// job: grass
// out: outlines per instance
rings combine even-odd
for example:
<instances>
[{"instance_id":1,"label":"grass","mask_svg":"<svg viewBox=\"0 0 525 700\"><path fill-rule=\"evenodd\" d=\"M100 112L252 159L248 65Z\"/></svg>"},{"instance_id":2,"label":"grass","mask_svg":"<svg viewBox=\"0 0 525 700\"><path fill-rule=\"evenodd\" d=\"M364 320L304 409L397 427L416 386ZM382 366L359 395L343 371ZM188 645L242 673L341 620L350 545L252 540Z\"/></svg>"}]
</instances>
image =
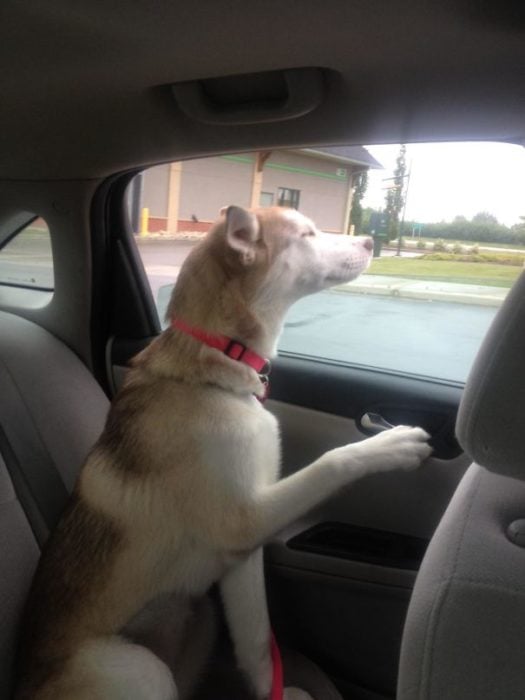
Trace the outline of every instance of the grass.
<instances>
[{"instance_id":1,"label":"grass","mask_svg":"<svg viewBox=\"0 0 525 700\"><path fill-rule=\"evenodd\" d=\"M521 272L521 267L510 266L487 263L476 263L449 261L422 260L418 258L406 258L386 257L373 260L369 270L369 274L391 276L417 280L425 280L482 285L510 288Z\"/></svg>"},{"instance_id":2,"label":"grass","mask_svg":"<svg viewBox=\"0 0 525 700\"><path fill-rule=\"evenodd\" d=\"M448 252L425 253L421 256L423 260L444 261L451 261L467 263L486 263L502 265L511 265L523 268L525 261L525 255L512 252L508 253L496 252L489 252L485 251L480 253L469 254L461 253L457 254Z\"/></svg>"},{"instance_id":3,"label":"grass","mask_svg":"<svg viewBox=\"0 0 525 700\"><path fill-rule=\"evenodd\" d=\"M427 250L431 249L433 244L438 240L442 240L447 245L460 244L466 248L470 248L476 244L479 248L496 248L518 250L525 250L525 246L520 245L516 243L481 242L479 241L467 241L459 239L444 239L432 238L421 236L420 240L425 242L427 245ZM406 235L402 238L412 245L409 247L415 247L415 245L419 239L410 235ZM390 243L391 247L396 247L397 239Z\"/></svg>"}]
</instances>

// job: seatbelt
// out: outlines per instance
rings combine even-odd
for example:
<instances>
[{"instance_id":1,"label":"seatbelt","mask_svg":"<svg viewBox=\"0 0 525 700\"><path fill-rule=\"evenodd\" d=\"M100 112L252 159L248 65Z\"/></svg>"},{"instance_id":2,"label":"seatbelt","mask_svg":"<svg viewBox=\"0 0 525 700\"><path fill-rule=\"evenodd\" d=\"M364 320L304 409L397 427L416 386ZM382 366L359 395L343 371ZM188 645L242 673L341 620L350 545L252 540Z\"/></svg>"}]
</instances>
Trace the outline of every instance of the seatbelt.
<instances>
[{"instance_id":1,"label":"seatbelt","mask_svg":"<svg viewBox=\"0 0 525 700\"><path fill-rule=\"evenodd\" d=\"M0 449L16 493L40 546L45 542L50 531L58 522L69 496L68 492L50 455L40 437L36 426L13 377L4 363L0 360L0 384L2 391L0 398Z\"/></svg>"}]
</instances>

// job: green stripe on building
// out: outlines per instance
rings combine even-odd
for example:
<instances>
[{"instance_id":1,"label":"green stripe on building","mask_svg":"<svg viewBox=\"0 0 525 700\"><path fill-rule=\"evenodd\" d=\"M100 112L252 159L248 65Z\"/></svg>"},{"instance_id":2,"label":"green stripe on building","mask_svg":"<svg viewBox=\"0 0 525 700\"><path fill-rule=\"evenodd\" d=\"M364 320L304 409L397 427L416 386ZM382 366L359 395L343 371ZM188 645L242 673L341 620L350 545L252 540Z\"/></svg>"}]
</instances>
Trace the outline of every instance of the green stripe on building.
<instances>
[{"instance_id":1,"label":"green stripe on building","mask_svg":"<svg viewBox=\"0 0 525 700\"><path fill-rule=\"evenodd\" d=\"M254 162L254 158L252 158L244 156L225 155L220 157L224 159L235 162L244 163L252 163Z\"/></svg>"},{"instance_id":2,"label":"green stripe on building","mask_svg":"<svg viewBox=\"0 0 525 700\"><path fill-rule=\"evenodd\" d=\"M347 178L346 175L340 175L329 173L311 170L303 168L268 162L265 166L266 168L286 171L289 172L298 173L321 178L334 180L342 182L345 182Z\"/></svg>"},{"instance_id":3,"label":"green stripe on building","mask_svg":"<svg viewBox=\"0 0 525 700\"><path fill-rule=\"evenodd\" d=\"M343 182L347 181L347 175L341 175L323 172L277 163L267 162L264 167L269 169L273 169L296 173L303 174L314 177L318 177ZM255 159L246 156L220 156L224 159L235 162L253 164Z\"/></svg>"}]
</instances>

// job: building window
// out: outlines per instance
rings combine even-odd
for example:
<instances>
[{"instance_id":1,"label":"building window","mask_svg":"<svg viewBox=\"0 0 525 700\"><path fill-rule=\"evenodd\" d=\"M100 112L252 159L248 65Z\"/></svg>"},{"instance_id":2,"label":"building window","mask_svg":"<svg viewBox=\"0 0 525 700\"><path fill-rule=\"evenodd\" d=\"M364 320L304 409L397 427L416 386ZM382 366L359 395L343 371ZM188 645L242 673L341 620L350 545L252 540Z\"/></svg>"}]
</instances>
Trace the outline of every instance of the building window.
<instances>
[{"instance_id":1,"label":"building window","mask_svg":"<svg viewBox=\"0 0 525 700\"><path fill-rule=\"evenodd\" d=\"M300 191L298 190L288 188L284 188L278 187L278 202L279 206L288 207L298 209L299 205L300 195Z\"/></svg>"},{"instance_id":2,"label":"building window","mask_svg":"<svg viewBox=\"0 0 525 700\"><path fill-rule=\"evenodd\" d=\"M260 206L263 207L269 207L273 206L274 202L274 193L270 192L261 192L260 197Z\"/></svg>"}]
</instances>

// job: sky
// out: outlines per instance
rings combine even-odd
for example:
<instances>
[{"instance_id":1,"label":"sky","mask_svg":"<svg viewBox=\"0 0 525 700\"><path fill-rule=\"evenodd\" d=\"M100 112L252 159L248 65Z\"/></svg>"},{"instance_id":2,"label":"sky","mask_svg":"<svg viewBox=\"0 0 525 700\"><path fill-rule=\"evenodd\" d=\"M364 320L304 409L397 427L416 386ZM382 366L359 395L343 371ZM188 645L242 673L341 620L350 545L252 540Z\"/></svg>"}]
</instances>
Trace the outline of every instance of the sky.
<instances>
[{"instance_id":1,"label":"sky","mask_svg":"<svg viewBox=\"0 0 525 700\"><path fill-rule=\"evenodd\" d=\"M405 220L420 222L452 221L457 214L469 218L481 211L486 211L494 215L502 223L510 226L521 221L519 216L525 216L525 148L515 144L471 143L417 144L407 145L407 170L412 169L406 206ZM386 188L391 183L382 181L392 176L400 145L381 146L365 146L371 155L384 166L385 170L370 170L368 188L362 203L364 207L384 208Z\"/></svg>"}]
</instances>

